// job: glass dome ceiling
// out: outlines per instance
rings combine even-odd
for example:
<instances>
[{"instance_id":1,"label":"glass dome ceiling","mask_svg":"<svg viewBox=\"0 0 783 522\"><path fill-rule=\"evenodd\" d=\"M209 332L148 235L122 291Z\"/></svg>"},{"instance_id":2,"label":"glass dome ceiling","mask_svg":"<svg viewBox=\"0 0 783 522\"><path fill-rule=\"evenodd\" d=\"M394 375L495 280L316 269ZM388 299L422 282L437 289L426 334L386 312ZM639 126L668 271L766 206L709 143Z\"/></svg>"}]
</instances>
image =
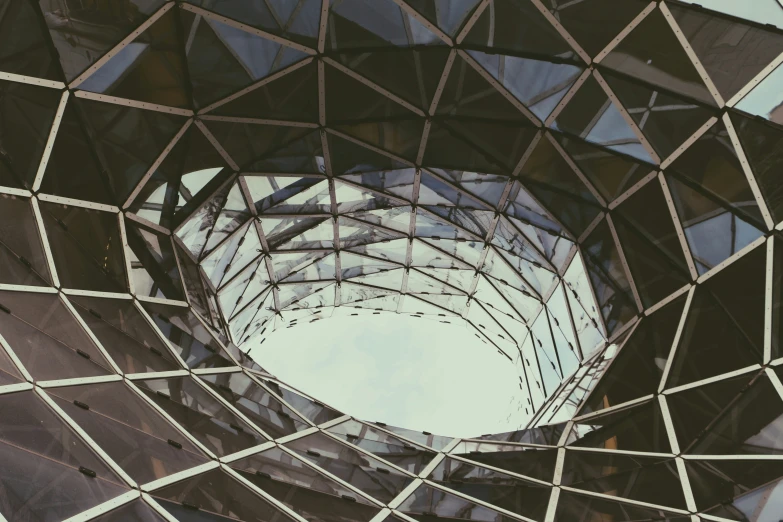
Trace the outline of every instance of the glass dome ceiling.
<instances>
[{"instance_id":1,"label":"glass dome ceiling","mask_svg":"<svg viewBox=\"0 0 783 522\"><path fill-rule=\"evenodd\" d=\"M0 0L0 419L0 520L318 520L323 522L436 520L776 520L781 509L778 417L783 413L779 317L782 204L780 193L783 37L781 4L768 0L752 9L716 0L700 5L668 0L222 0L164 1ZM365 422L335 410L281 382L245 353L275 329L329 317L401 312L424 321L465 321L490 350L513 366L519 380L519 404L535 419L521 431L461 439Z\"/></svg>"}]
</instances>

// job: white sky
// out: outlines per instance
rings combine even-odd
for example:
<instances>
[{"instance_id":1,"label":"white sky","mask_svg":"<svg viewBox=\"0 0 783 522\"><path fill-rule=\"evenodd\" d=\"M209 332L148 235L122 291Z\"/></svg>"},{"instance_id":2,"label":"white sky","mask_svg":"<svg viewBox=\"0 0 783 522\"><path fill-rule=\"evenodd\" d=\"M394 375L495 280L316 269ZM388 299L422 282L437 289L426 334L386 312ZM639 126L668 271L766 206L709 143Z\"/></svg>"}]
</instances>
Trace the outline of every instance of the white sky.
<instances>
[{"instance_id":1,"label":"white sky","mask_svg":"<svg viewBox=\"0 0 783 522\"><path fill-rule=\"evenodd\" d=\"M370 421L381 421L391 425L438 434L465 437L520 429L528 419L523 410L518 410L521 399L518 378L512 364L494 348L476 338L472 329L462 324L444 324L437 321L389 313L352 317L334 317L272 332L261 346L252 348L251 355L263 367L284 381L352 416Z\"/></svg>"}]
</instances>

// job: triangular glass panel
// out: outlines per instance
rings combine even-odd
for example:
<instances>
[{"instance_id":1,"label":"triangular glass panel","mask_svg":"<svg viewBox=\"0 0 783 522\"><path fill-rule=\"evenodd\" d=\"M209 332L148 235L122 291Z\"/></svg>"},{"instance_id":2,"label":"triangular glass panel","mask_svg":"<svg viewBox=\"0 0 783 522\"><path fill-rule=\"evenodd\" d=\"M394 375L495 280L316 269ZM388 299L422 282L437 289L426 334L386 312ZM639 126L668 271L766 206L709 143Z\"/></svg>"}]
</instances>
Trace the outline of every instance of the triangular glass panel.
<instances>
[{"instance_id":1,"label":"triangular glass panel","mask_svg":"<svg viewBox=\"0 0 783 522\"><path fill-rule=\"evenodd\" d=\"M783 402L765 373L757 376L755 371L672 394L667 396L667 402L681 451L688 454L715 455L760 455L781 454L783 450L778 434L783 413Z\"/></svg>"},{"instance_id":2,"label":"triangular glass panel","mask_svg":"<svg viewBox=\"0 0 783 522\"><path fill-rule=\"evenodd\" d=\"M223 278L227 281L237 273L247 266L250 261L259 255L260 244L253 221L249 221L203 259L201 265L205 275L215 287L219 287Z\"/></svg>"},{"instance_id":3,"label":"triangular glass panel","mask_svg":"<svg viewBox=\"0 0 783 522\"><path fill-rule=\"evenodd\" d=\"M394 231L371 226L360 221L350 219L345 217L338 218L340 248L349 248L370 243L378 243L388 240L390 241L402 237L402 234Z\"/></svg>"},{"instance_id":4,"label":"triangular glass panel","mask_svg":"<svg viewBox=\"0 0 783 522\"><path fill-rule=\"evenodd\" d=\"M480 2L480 0L410 0L405 2L447 34L454 36L463 25Z\"/></svg>"},{"instance_id":5,"label":"triangular glass panel","mask_svg":"<svg viewBox=\"0 0 783 522\"><path fill-rule=\"evenodd\" d=\"M606 200L611 201L633 186L652 171L653 167L647 164L638 162L632 157L613 153L606 149L594 146L582 141L558 133L553 135L566 152L583 173Z\"/></svg>"},{"instance_id":6,"label":"triangular glass panel","mask_svg":"<svg viewBox=\"0 0 783 522\"><path fill-rule=\"evenodd\" d=\"M386 228L407 235L410 229L412 207L408 206L402 206L400 207L393 207L389 209L373 210L362 212L353 213L345 216L355 220Z\"/></svg>"},{"instance_id":7,"label":"triangular glass panel","mask_svg":"<svg viewBox=\"0 0 783 522\"><path fill-rule=\"evenodd\" d=\"M143 484L209 461L205 454L169 422L122 382L109 382L75 386L51 388L47 390L54 400L93 440L100 445L117 464L137 482ZM174 441L179 447L169 442Z\"/></svg>"},{"instance_id":8,"label":"triangular glass panel","mask_svg":"<svg viewBox=\"0 0 783 522\"><path fill-rule=\"evenodd\" d=\"M672 90L687 97L694 99L712 106L716 105L715 100L680 43L660 9L654 9L602 60L601 64L621 73L653 85Z\"/></svg>"},{"instance_id":9,"label":"triangular glass panel","mask_svg":"<svg viewBox=\"0 0 783 522\"><path fill-rule=\"evenodd\" d=\"M783 81L783 67L778 66L735 105L735 108L754 116L767 120L772 123L779 125L783 124L783 115L780 108L783 101L783 97L780 92L781 81Z\"/></svg>"},{"instance_id":10,"label":"triangular glass panel","mask_svg":"<svg viewBox=\"0 0 783 522\"><path fill-rule=\"evenodd\" d=\"M586 239L583 246L585 258L585 265L594 289L599 307L603 316L607 329L610 334L626 323L637 313L630 282L626 275L619 251L608 224L606 220L602 220Z\"/></svg>"},{"instance_id":11,"label":"triangular glass panel","mask_svg":"<svg viewBox=\"0 0 783 522\"><path fill-rule=\"evenodd\" d=\"M528 121L521 111L507 99L463 58L458 57L452 67L437 106L436 114L443 117L470 118L486 118L494 120L502 120L524 122Z\"/></svg>"},{"instance_id":12,"label":"triangular glass panel","mask_svg":"<svg viewBox=\"0 0 783 522\"><path fill-rule=\"evenodd\" d=\"M30 200L4 194L0 208L0 283L7 284L37 286L46 286L51 284L51 277Z\"/></svg>"},{"instance_id":13,"label":"triangular glass panel","mask_svg":"<svg viewBox=\"0 0 783 522\"><path fill-rule=\"evenodd\" d=\"M0 19L0 71L62 82L63 76L58 61L50 47L48 35L45 34L36 9L32 4L21 2L8 3Z\"/></svg>"},{"instance_id":14,"label":"triangular glass panel","mask_svg":"<svg viewBox=\"0 0 783 522\"><path fill-rule=\"evenodd\" d=\"M783 196L779 176L781 161L779 154L780 149L783 145L783 128L759 118L750 118L737 112L731 112L731 118L738 135L745 154L761 193L765 201L775 224L783 220ZM782 117L779 123L783 123ZM779 69L783 72L783 68Z\"/></svg>"},{"instance_id":15,"label":"triangular glass panel","mask_svg":"<svg viewBox=\"0 0 783 522\"><path fill-rule=\"evenodd\" d=\"M218 107L211 112L218 115L289 121L299 121L311 123L318 123L317 61L313 61L308 64L300 67L292 67L293 70L249 92Z\"/></svg>"},{"instance_id":16,"label":"triangular glass panel","mask_svg":"<svg viewBox=\"0 0 783 522\"><path fill-rule=\"evenodd\" d=\"M72 100L79 106L94 139L92 140L102 164L106 168L114 194L119 201L125 201L140 180L184 123L186 118L157 111L149 111L136 108L87 100Z\"/></svg>"},{"instance_id":17,"label":"triangular glass panel","mask_svg":"<svg viewBox=\"0 0 783 522\"><path fill-rule=\"evenodd\" d=\"M5 496L1 512L6 520L52 520L69 518L130 491L123 480L73 431L32 391L0 395L0 410L4 419L13 419L13 424L7 424L0 432L0 457L3 463L0 484Z\"/></svg>"},{"instance_id":18,"label":"triangular glass panel","mask_svg":"<svg viewBox=\"0 0 783 522\"><path fill-rule=\"evenodd\" d=\"M493 509L484 506L466 498L449 493L443 490L434 488L427 485L420 485L407 499L403 500L397 509L415 520L422 522L428 522L434 519L445 518L449 520L467 520L474 521L487 520L508 521L513 520Z\"/></svg>"},{"instance_id":19,"label":"triangular glass panel","mask_svg":"<svg viewBox=\"0 0 783 522\"><path fill-rule=\"evenodd\" d=\"M609 97L595 78L591 74L581 86L565 107L557 116L552 126L553 129L564 132L588 142L611 150L618 153L627 155L651 164L656 163L642 144L638 136L624 118L619 109Z\"/></svg>"},{"instance_id":20,"label":"triangular glass panel","mask_svg":"<svg viewBox=\"0 0 783 522\"><path fill-rule=\"evenodd\" d=\"M686 296L681 297L642 319L611 364L579 413L583 414L618 405L657 392L679 323L683 312Z\"/></svg>"},{"instance_id":21,"label":"triangular glass panel","mask_svg":"<svg viewBox=\"0 0 783 522\"><path fill-rule=\"evenodd\" d=\"M154 402L203 445L218 456L226 455L261 444L267 440L251 426L195 381L195 376L151 379L134 382L148 398Z\"/></svg>"},{"instance_id":22,"label":"triangular glass panel","mask_svg":"<svg viewBox=\"0 0 783 522\"><path fill-rule=\"evenodd\" d=\"M61 96L61 92L51 89L14 82L0 81L0 185L16 188L31 189L44 151ZM13 10L25 9L25 4L18 6L9 6L11 13L5 13L6 17L13 16ZM0 29L5 19L0 14ZM0 70L4 59L0 55Z\"/></svg>"},{"instance_id":23,"label":"triangular glass panel","mask_svg":"<svg viewBox=\"0 0 783 522\"><path fill-rule=\"evenodd\" d=\"M338 213L351 213L381 209L397 206L404 202L395 201L375 192L335 181L334 183L335 199Z\"/></svg>"},{"instance_id":24,"label":"triangular glass panel","mask_svg":"<svg viewBox=\"0 0 783 522\"><path fill-rule=\"evenodd\" d=\"M191 369L198 368L217 368L235 366L235 362L226 353L191 310L187 308L173 305L143 302L142 306L152 319L164 337L170 341L170 345Z\"/></svg>"},{"instance_id":25,"label":"triangular glass panel","mask_svg":"<svg viewBox=\"0 0 783 522\"><path fill-rule=\"evenodd\" d=\"M672 5L670 10L679 27L699 60L724 99L728 100L732 97L759 73L783 51L783 36L777 31L744 22L736 19L720 17L706 11L685 8L684 6Z\"/></svg>"},{"instance_id":26,"label":"triangular glass panel","mask_svg":"<svg viewBox=\"0 0 783 522\"><path fill-rule=\"evenodd\" d=\"M164 4L164 0L132 0L126 9L119 10L97 11L90 6L67 7L57 0L44 0L40 7L49 30L49 34L59 57L67 82L71 81L134 31Z\"/></svg>"},{"instance_id":27,"label":"triangular glass panel","mask_svg":"<svg viewBox=\"0 0 783 522\"><path fill-rule=\"evenodd\" d=\"M604 78L635 123L661 158L666 158L677 149L712 116L716 114L713 110L675 96L663 91L647 87L645 84L633 82L613 74L607 73Z\"/></svg>"},{"instance_id":28,"label":"triangular glass panel","mask_svg":"<svg viewBox=\"0 0 783 522\"><path fill-rule=\"evenodd\" d=\"M514 2L492 1L484 10L465 38L463 44L473 47L484 48L490 47L497 51L501 50L508 54L531 54L546 57L556 57L562 59L574 59L574 52L566 41L530 0Z\"/></svg>"},{"instance_id":29,"label":"triangular glass panel","mask_svg":"<svg viewBox=\"0 0 783 522\"><path fill-rule=\"evenodd\" d=\"M447 457L429 474L429 479L445 487L456 491L533 520L541 520L545 518L549 498L550 488L537 483L528 482L514 476L487 468L482 467L459 460Z\"/></svg>"},{"instance_id":30,"label":"triangular glass panel","mask_svg":"<svg viewBox=\"0 0 783 522\"><path fill-rule=\"evenodd\" d=\"M146 228L129 219L125 220L128 243L130 250L126 252L129 257L131 270L131 276L136 294L151 297L159 297L178 300L184 300L184 296L181 277L174 251L173 243L170 237L152 229Z\"/></svg>"},{"instance_id":31,"label":"triangular glass panel","mask_svg":"<svg viewBox=\"0 0 783 522\"><path fill-rule=\"evenodd\" d=\"M549 139L543 137L523 166L520 175L531 192L538 197L539 201L558 216L563 224L577 237L587 228L600 211L597 200Z\"/></svg>"},{"instance_id":32,"label":"triangular glass panel","mask_svg":"<svg viewBox=\"0 0 783 522\"><path fill-rule=\"evenodd\" d=\"M317 168L313 169L312 158L304 156L311 155L320 145L320 135L308 128L216 121L206 121L205 124L223 148L244 171L261 172L322 172ZM302 142L297 149L296 144Z\"/></svg>"},{"instance_id":33,"label":"triangular glass panel","mask_svg":"<svg viewBox=\"0 0 783 522\"><path fill-rule=\"evenodd\" d=\"M469 460L547 482L553 480L557 453L557 449L522 445L470 442L462 442L455 450L453 454L458 455ZM535 443L545 442L540 440ZM557 440L549 442L557 443Z\"/></svg>"},{"instance_id":34,"label":"triangular glass panel","mask_svg":"<svg viewBox=\"0 0 783 522\"><path fill-rule=\"evenodd\" d=\"M64 287L98 291L123 292L127 291L127 277L117 214L109 212L42 202L40 206L45 228L49 239L53 257L60 281Z\"/></svg>"},{"instance_id":35,"label":"triangular glass panel","mask_svg":"<svg viewBox=\"0 0 783 522\"><path fill-rule=\"evenodd\" d=\"M766 250L762 245L725 268L696 289L681 338L676 351L668 381L669 387L700 380L762 362L764 330L764 310Z\"/></svg>"},{"instance_id":36,"label":"triangular glass panel","mask_svg":"<svg viewBox=\"0 0 783 522\"><path fill-rule=\"evenodd\" d=\"M200 260L207 256L213 249L227 239L232 233L249 220L251 215L239 184L237 181L229 192L225 203L217 218L204 248L199 257Z\"/></svg>"},{"instance_id":37,"label":"triangular glass panel","mask_svg":"<svg viewBox=\"0 0 783 522\"><path fill-rule=\"evenodd\" d=\"M80 114L79 105L72 99L66 106L50 155L40 189L42 193L105 204L115 204L115 198L111 190L108 172L100 163L95 149L92 145L94 136L89 134L85 122ZM78 169L73 170L73 165L79 165Z\"/></svg>"},{"instance_id":38,"label":"triangular glass panel","mask_svg":"<svg viewBox=\"0 0 783 522\"><path fill-rule=\"evenodd\" d=\"M389 502L412 482L412 478L380 460L360 451L349 444L342 443L320 432L287 443L286 447L293 451L303 459L328 472L365 493L382 502Z\"/></svg>"},{"instance_id":39,"label":"triangular glass panel","mask_svg":"<svg viewBox=\"0 0 783 522\"><path fill-rule=\"evenodd\" d=\"M684 462L697 508L707 514L730 520L740 520L756 516L759 521L767 517L778 517L776 505L780 502L780 488L783 471L780 460L688 460Z\"/></svg>"},{"instance_id":40,"label":"triangular glass panel","mask_svg":"<svg viewBox=\"0 0 783 522\"><path fill-rule=\"evenodd\" d=\"M559 63L522 57L508 56L501 54L489 54L478 51L468 51L473 58L534 114L542 121L545 121L583 71L581 67L568 63Z\"/></svg>"},{"instance_id":41,"label":"triangular glass panel","mask_svg":"<svg viewBox=\"0 0 783 522\"><path fill-rule=\"evenodd\" d=\"M690 277L681 244L660 184L657 179L653 179L618 206L613 216L614 224L643 306L648 307L666 297L689 282Z\"/></svg>"},{"instance_id":42,"label":"triangular glass panel","mask_svg":"<svg viewBox=\"0 0 783 522\"><path fill-rule=\"evenodd\" d=\"M425 205L457 206L463 209L486 209L488 206L475 199L426 171L422 171L419 192L418 204Z\"/></svg>"},{"instance_id":43,"label":"triangular glass panel","mask_svg":"<svg viewBox=\"0 0 783 522\"><path fill-rule=\"evenodd\" d=\"M289 184L269 197L256 203L256 208L268 214L331 214L331 200L328 180L324 178L309 178L289 178L284 181Z\"/></svg>"},{"instance_id":44,"label":"triangular glass panel","mask_svg":"<svg viewBox=\"0 0 783 522\"><path fill-rule=\"evenodd\" d=\"M188 216L176 234L182 241L184 245L195 259L200 259L219 217L231 194L234 200L242 198L241 193L233 189L239 185L235 184L226 184L220 188L203 204Z\"/></svg>"},{"instance_id":45,"label":"triangular glass panel","mask_svg":"<svg viewBox=\"0 0 783 522\"><path fill-rule=\"evenodd\" d=\"M313 399L307 397L285 386L279 384L274 381L262 379L265 385L288 404L292 406L297 412L305 417L314 424L319 425L335 419L343 415L335 410Z\"/></svg>"},{"instance_id":46,"label":"triangular glass panel","mask_svg":"<svg viewBox=\"0 0 783 522\"><path fill-rule=\"evenodd\" d=\"M154 332L130 299L110 299L72 295L69 299L80 316L103 346L123 373L141 373L157 371L171 371L181 369L163 342Z\"/></svg>"},{"instance_id":47,"label":"triangular glass panel","mask_svg":"<svg viewBox=\"0 0 783 522\"><path fill-rule=\"evenodd\" d=\"M321 8L320 0L304 0L299 4L291 4L287 2L269 2L262 0L233 1L214 3L210 0L188 0L188 2L202 7L262 30L310 47L315 47L317 43Z\"/></svg>"},{"instance_id":48,"label":"triangular glass panel","mask_svg":"<svg viewBox=\"0 0 783 522\"><path fill-rule=\"evenodd\" d=\"M678 471L674 458L666 458L642 456L634 456L615 453L594 453L583 451L566 451L561 484L574 488L621 497L633 500L682 509L687 509Z\"/></svg>"},{"instance_id":49,"label":"triangular glass panel","mask_svg":"<svg viewBox=\"0 0 783 522\"><path fill-rule=\"evenodd\" d=\"M671 453L671 449L664 420L657 400L650 401L591 417L575 423L573 428L576 439L572 444L576 446L629 451L667 453Z\"/></svg>"},{"instance_id":50,"label":"triangular glass panel","mask_svg":"<svg viewBox=\"0 0 783 522\"><path fill-rule=\"evenodd\" d=\"M650 522L654 521L667 522L692 522L691 515L673 512L660 508L630 504L598 497L577 494L570 491L561 491L559 498L555 515L555 520L579 520L585 516L598 517L597 520L611 520L615 522Z\"/></svg>"},{"instance_id":51,"label":"triangular glass panel","mask_svg":"<svg viewBox=\"0 0 783 522\"><path fill-rule=\"evenodd\" d=\"M348 0L343 2L335 3L330 6L326 38L329 50L342 50L374 48L418 46L441 42L438 37L392 0L381 0L368 4L355 0Z\"/></svg>"},{"instance_id":52,"label":"triangular glass panel","mask_svg":"<svg viewBox=\"0 0 783 522\"><path fill-rule=\"evenodd\" d=\"M298 61L307 56L302 52L219 21L182 10L181 15L184 34L189 35L186 49L188 72L196 106L203 107Z\"/></svg>"},{"instance_id":53,"label":"triangular glass panel","mask_svg":"<svg viewBox=\"0 0 783 522\"><path fill-rule=\"evenodd\" d=\"M195 506L200 522L219 522L229 520L241 520L247 522L264 522L270 520L282 522L295 522L293 518L285 514L223 470L218 468L164 487L151 493L157 502L176 520L187 520L192 518Z\"/></svg>"},{"instance_id":54,"label":"triangular glass panel","mask_svg":"<svg viewBox=\"0 0 783 522\"><path fill-rule=\"evenodd\" d=\"M300 516L315 520L338 520L348 522L357 522L371 519L381 510L374 504L341 483L320 473L279 448L274 448L233 462L229 465L249 481L290 508Z\"/></svg>"},{"instance_id":55,"label":"triangular glass panel","mask_svg":"<svg viewBox=\"0 0 783 522\"><path fill-rule=\"evenodd\" d=\"M84 90L145 102L181 108L191 108L191 90L187 77L187 64L184 59L179 13L179 9L170 9L86 79L79 87Z\"/></svg>"},{"instance_id":56,"label":"triangular glass panel","mask_svg":"<svg viewBox=\"0 0 783 522\"><path fill-rule=\"evenodd\" d=\"M626 0L619 2L615 0L588 0L579 2L566 2L553 4L550 9L555 17L584 50L593 58L605 48L649 3L644 0Z\"/></svg>"},{"instance_id":57,"label":"triangular glass panel","mask_svg":"<svg viewBox=\"0 0 783 522\"><path fill-rule=\"evenodd\" d=\"M115 373L100 351L63 303L57 294L2 291L0 295L0 301L8 312L0 313L0 332L19 360L36 381L84 377L90 377Z\"/></svg>"},{"instance_id":58,"label":"triangular glass panel","mask_svg":"<svg viewBox=\"0 0 783 522\"><path fill-rule=\"evenodd\" d=\"M303 420L295 411L289 408L268 391L242 372L199 376L203 381L218 394L268 435L274 438L278 438L307 429L310 425Z\"/></svg>"},{"instance_id":59,"label":"triangular glass panel","mask_svg":"<svg viewBox=\"0 0 783 522\"><path fill-rule=\"evenodd\" d=\"M450 169L459 169L508 175L512 172L532 141L536 133L535 128L516 122L489 121L476 119L439 118L431 127L425 151L423 165L427 167Z\"/></svg>"}]
</instances>

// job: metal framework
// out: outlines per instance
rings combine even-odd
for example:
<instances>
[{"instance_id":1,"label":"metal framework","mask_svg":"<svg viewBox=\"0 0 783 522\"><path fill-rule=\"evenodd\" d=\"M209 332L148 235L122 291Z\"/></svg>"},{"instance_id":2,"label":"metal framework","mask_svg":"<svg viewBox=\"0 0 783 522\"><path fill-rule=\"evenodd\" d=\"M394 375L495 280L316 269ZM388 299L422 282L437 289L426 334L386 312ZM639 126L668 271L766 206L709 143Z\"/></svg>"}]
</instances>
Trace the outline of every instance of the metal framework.
<instances>
[{"instance_id":1,"label":"metal framework","mask_svg":"<svg viewBox=\"0 0 783 522\"><path fill-rule=\"evenodd\" d=\"M783 163L783 6L776 0L742 3L629 0L120 0L114 1L0 0L0 521L440 521L773 521L783 512L781 292L783 209L779 177ZM354 419L278 380L249 356L272 330L341 315L361 317L378 313L410 314L425 320L463 322L519 372L519 408L530 421L518 431L459 439Z\"/></svg>"}]
</instances>

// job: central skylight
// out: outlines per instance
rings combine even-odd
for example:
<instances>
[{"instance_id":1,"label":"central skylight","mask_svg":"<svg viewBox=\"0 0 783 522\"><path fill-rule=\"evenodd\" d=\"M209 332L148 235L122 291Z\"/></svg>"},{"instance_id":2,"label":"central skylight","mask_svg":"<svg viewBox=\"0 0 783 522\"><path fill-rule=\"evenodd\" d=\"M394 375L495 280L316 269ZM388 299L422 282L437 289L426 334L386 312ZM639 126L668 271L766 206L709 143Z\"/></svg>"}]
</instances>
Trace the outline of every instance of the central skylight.
<instances>
[{"instance_id":1,"label":"central skylight","mask_svg":"<svg viewBox=\"0 0 783 522\"><path fill-rule=\"evenodd\" d=\"M433 318L368 313L352 316L347 310L338 317L276 330L260 345L247 343L253 359L265 361L264 368L282 380L342 411L347 411L357 417L415 430L469 437L522 429L532 417L526 410L515 367L492 346L478 338L463 321L442 322Z\"/></svg>"}]
</instances>

